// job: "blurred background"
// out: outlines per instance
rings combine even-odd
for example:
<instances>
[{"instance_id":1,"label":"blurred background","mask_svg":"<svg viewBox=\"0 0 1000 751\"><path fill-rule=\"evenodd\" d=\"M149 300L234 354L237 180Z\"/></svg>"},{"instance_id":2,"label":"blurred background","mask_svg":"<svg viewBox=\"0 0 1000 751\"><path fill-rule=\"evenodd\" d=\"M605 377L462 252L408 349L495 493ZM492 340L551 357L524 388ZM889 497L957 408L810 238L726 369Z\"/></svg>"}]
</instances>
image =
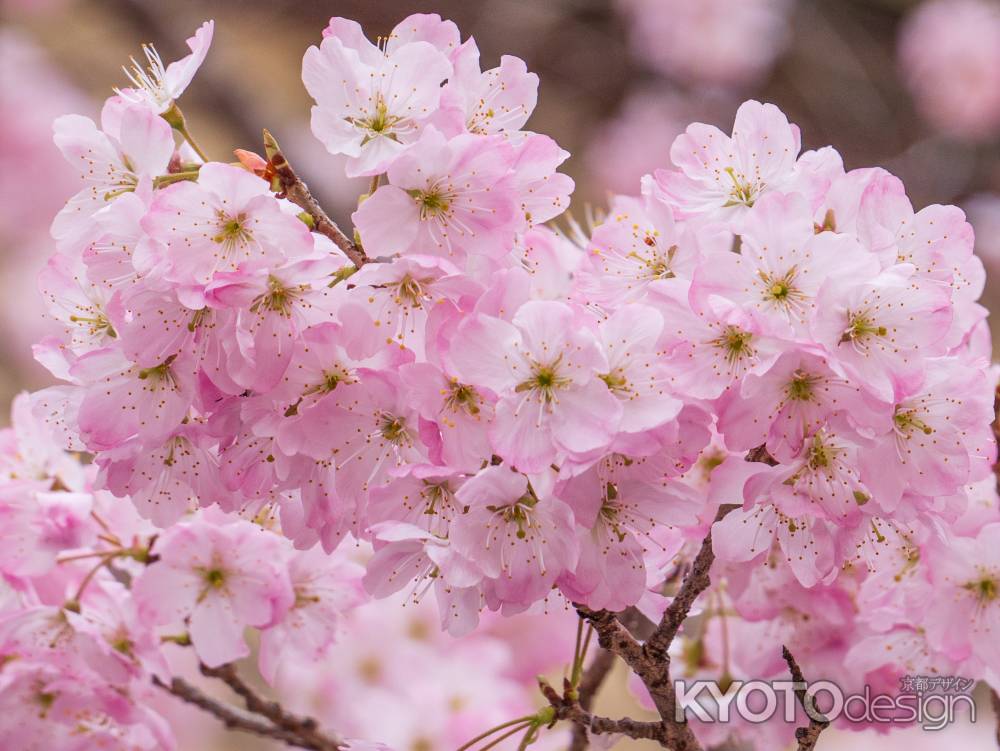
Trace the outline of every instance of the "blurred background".
<instances>
[{"instance_id":1,"label":"blurred background","mask_svg":"<svg viewBox=\"0 0 1000 751\"><path fill-rule=\"evenodd\" d=\"M301 57L333 14L357 19L371 36L385 33L411 12L438 12L478 40L484 69L498 64L501 53L520 56L541 77L539 104L528 127L552 136L573 155L564 166L577 182L573 211L606 204L608 192L638 192L638 177L668 163L671 140L691 121L710 122L728 131L738 104L749 97L776 103L802 128L804 149L834 144L849 168L880 165L903 178L915 207L952 202L965 208L977 232L977 249L994 279L1000 279L1000 0L432 0L3 0L0 51L0 405L19 390L47 384L46 374L30 360L30 345L46 331L34 278L52 250L47 231L51 218L76 187L76 179L51 143L51 120L60 114L77 111L95 118L112 86L126 83L120 66L152 41L167 62L186 54L185 40L205 18L216 19L216 37L205 65L181 103L192 128L213 159L230 160L233 147L261 151L260 128L269 127L330 213L344 220L366 187L343 179L340 165L308 133L309 101L299 79ZM822 748L887 749L991 748L991 719L974 727L904 735L891 743L880 737L823 738ZM988 283L985 303L995 309L1000 305L1000 280ZM603 700L616 705L624 679L612 684ZM196 749L223 748L203 740Z\"/></svg>"}]
</instances>

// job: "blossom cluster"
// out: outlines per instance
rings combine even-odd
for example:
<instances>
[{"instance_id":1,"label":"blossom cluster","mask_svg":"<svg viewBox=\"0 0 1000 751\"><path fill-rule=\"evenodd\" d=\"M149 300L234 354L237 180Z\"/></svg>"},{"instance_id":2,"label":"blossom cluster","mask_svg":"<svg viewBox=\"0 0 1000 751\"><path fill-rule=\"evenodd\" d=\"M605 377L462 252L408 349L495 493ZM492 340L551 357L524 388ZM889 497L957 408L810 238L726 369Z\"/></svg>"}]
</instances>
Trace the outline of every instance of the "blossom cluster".
<instances>
[{"instance_id":1,"label":"blossom cluster","mask_svg":"<svg viewBox=\"0 0 1000 751\"><path fill-rule=\"evenodd\" d=\"M48 703L65 695L44 681L97 671L120 701L139 668L165 681L157 651L162 638L188 641L208 669L249 655L244 628L261 629L261 675L275 681L288 652L322 655L360 592L419 601L433 589L443 631L463 637L493 618L573 603L595 610L636 608L656 622L692 551L712 528L717 563L701 621L675 645L692 670L763 677L781 668L780 657L755 648L765 634L795 645L801 662L849 680L889 680L917 664L997 680L1000 581L989 333L978 298L985 279L964 214L955 207L912 208L901 182L883 169L846 170L834 148L802 152L799 131L775 105L749 101L739 107L731 134L696 123L672 143L669 166L644 176L638 196L613 196L606 214L591 225L546 226L566 209L574 183L557 169L569 155L547 136L523 130L536 103L538 79L515 57L483 72L475 42L436 15L414 15L374 45L354 22L335 17L302 61L315 137L371 185L353 214L354 238L334 243L312 214L275 187L276 144L262 157L240 151L238 163L211 161L199 150L176 103L209 49L211 22L190 39L191 56L165 67L154 51L104 107L100 124L71 114L55 121L55 141L85 182L52 224L57 250L41 279L42 294L66 333L39 343L34 354L62 382L19 403L31 428L94 460L74 477L17 466L1 508L22 545L4 546L5 577L47 576L45 589L21 584L0 630L0 654L22 657L0 673ZM59 568L55 553L94 546L95 575L82 566ZM372 545L363 573L342 557L349 537ZM136 702L92 710L129 728ZM88 629L121 628L126 640L75 642ZM87 712L106 692L86 690ZM124 517L127 536L103 520Z\"/></svg>"}]
</instances>

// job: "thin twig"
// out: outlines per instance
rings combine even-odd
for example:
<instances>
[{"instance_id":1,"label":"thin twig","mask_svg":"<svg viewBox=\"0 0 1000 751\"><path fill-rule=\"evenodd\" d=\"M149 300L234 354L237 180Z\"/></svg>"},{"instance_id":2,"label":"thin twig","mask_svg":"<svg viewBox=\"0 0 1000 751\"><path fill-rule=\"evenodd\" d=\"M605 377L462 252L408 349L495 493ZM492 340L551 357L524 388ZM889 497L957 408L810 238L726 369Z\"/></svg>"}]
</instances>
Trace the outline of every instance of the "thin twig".
<instances>
[{"instance_id":1,"label":"thin twig","mask_svg":"<svg viewBox=\"0 0 1000 751\"><path fill-rule=\"evenodd\" d=\"M597 694L613 667L616 659L614 652L600 648L594 658L584 671L577 688L577 702L582 710L590 711ZM569 751L582 751L588 747L587 725L583 723L574 723ZM625 629L632 633L644 619L641 613L634 607L628 609L622 613L619 619Z\"/></svg>"},{"instance_id":2,"label":"thin twig","mask_svg":"<svg viewBox=\"0 0 1000 751\"><path fill-rule=\"evenodd\" d=\"M198 707L219 719L228 729L241 731L281 741L289 745L314 751L325 751L326 747L316 745L283 728L276 727L269 722L210 697L180 677L173 677L169 685L154 676L153 683L168 692L186 702Z\"/></svg>"},{"instance_id":3,"label":"thin twig","mask_svg":"<svg viewBox=\"0 0 1000 751\"><path fill-rule=\"evenodd\" d=\"M693 562L691 570L684 579L679 590L666 610L657 628L645 643L644 651L655 659L668 659L667 651L697 598L711 584L710 570L715 558L713 550L711 529L710 527ZM715 518L717 522L737 506L735 505L722 505Z\"/></svg>"},{"instance_id":4,"label":"thin twig","mask_svg":"<svg viewBox=\"0 0 1000 751\"><path fill-rule=\"evenodd\" d=\"M806 683L800 667L787 647L782 646L782 655L789 668L793 680L796 685L794 691L797 698L809 718L809 724L796 729L795 734L798 744L798 751L813 751L820 735L830 724L826 718L818 712L806 693Z\"/></svg>"},{"instance_id":5,"label":"thin twig","mask_svg":"<svg viewBox=\"0 0 1000 751\"><path fill-rule=\"evenodd\" d=\"M295 172L281 150L273 136L265 129L264 138L269 167L284 196L309 214L313 221L314 229L327 237L359 268L370 260L362 249L351 240L328 215L312 195L307 185Z\"/></svg>"},{"instance_id":6,"label":"thin twig","mask_svg":"<svg viewBox=\"0 0 1000 751\"><path fill-rule=\"evenodd\" d=\"M566 720L583 729L585 739L588 732L596 735L607 734L619 734L635 739L655 740L666 747L669 733L662 722L639 721L629 718L613 719L595 715L580 706L579 702L560 695L546 682L542 679L540 686L542 693L556 711L555 719Z\"/></svg>"},{"instance_id":7,"label":"thin twig","mask_svg":"<svg viewBox=\"0 0 1000 751\"><path fill-rule=\"evenodd\" d=\"M344 741L338 737L325 734L319 731L316 720L310 717L301 717L288 712L277 702L262 698L240 678L233 664L226 664L214 669L201 663L200 668L203 675L221 680L243 699L248 710L267 719L276 726L300 739L306 748L311 748L317 751L337 751L344 745Z\"/></svg>"},{"instance_id":8,"label":"thin twig","mask_svg":"<svg viewBox=\"0 0 1000 751\"><path fill-rule=\"evenodd\" d=\"M678 715L674 686L671 680L669 648L699 595L711 584L710 572L714 559L710 527L680 588L650 637L642 644L621 624L615 614L604 611L594 611L578 606L578 612L590 621L597 632L599 644L622 658L645 685L660 716L665 736L661 744L675 751L698 751L702 748L683 716ZM738 506L729 504L720 507L714 520L718 521Z\"/></svg>"}]
</instances>

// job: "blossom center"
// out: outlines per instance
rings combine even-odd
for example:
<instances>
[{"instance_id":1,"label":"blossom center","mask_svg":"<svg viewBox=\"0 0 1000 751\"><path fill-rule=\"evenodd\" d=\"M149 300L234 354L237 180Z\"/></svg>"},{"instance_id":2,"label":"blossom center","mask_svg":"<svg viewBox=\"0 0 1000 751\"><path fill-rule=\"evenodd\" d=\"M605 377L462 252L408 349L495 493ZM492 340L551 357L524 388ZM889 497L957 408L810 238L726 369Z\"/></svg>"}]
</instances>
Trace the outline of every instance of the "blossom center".
<instances>
[{"instance_id":1,"label":"blossom center","mask_svg":"<svg viewBox=\"0 0 1000 751\"><path fill-rule=\"evenodd\" d=\"M554 401L556 392L572 383L571 379L559 375L558 367L562 358L561 354L554 362L548 365L535 363L530 377L516 386L515 392L532 392L537 394L544 403L548 404Z\"/></svg>"},{"instance_id":2,"label":"blossom center","mask_svg":"<svg viewBox=\"0 0 1000 751\"><path fill-rule=\"evenodd\" d=\"M913 409L903 409L898 406L893 418L895 427L897 431L908 437L914 430L918 430L926 435L931 435L935 429L919 418L917 410Z\"/></svg>"},{"instance_id":3,"label":"blossom center","mask_svg":"<svg viewBox=\"0 0 1000 751\"><path fill-rule=\"evenodd\" d=\"M964 588L975 596L983 604L994 602L1000 594L1000 588L997 579L985 576L980 579L965 583Z\"/></svg>"},{"instance_id":4,"label":"blossom center","mask_svg":"<svg viewBox=\"0 0 1000 751\"><path fill-rule=\"evenodd\" d=\"M763 185L757 182L752 182L746 179L744 175L736 173L735 169L731 167L727 167L723 170L728 174L733 186L729 193L729 200L723 205L726 207L741 205L752 207L763 188Z\"/></svg>"},{"instance_id":5,"label":"blossom center","mask_svg":"<svg viewBox=\"0 0 1000 751\"><path fill-rule=\"evenodd\" d=\"M727 326L719 337L711 341L714 346L721 350L727 362L731 365L736 365L745 358L753 357L755 353L752 343L754 335L735 326Z\"/></svg>"},{"instance_id":6,"label":"blossom center","mask_svg":"<svg viewBox=\"0 0 1000 751\"><path fill-rule=\"evenodd\" d=\"M213 241L221 245L228 250L238 246L244 246L252 240L252 234L247 227L247 215L243 213L233 216L218 212L217 234L212 237Z\"/></svg>"},{"instance_id":7,"label":"blossom center","mask_svg":"<svg viewBox=\"0 0 1000 751\"><path fill-rule=\"evenodd\" d=\"M854 313L848 313L848 326L843 333L840 341L841 343L861 341L871 336L886 336L888 332L886 326L877 325L866 311Z\"/></svg>"},{"instance_id":8,"label":"blossom center","mask_svg":"<svg viewBox=\"0 0 1000 751\"><path fill-rule=\"evenodd\" d=\"M811 375L802 371L796 371L786 387L786 392L789 399L795 401L811 401L814 397L814 387L819 379L816 375Z\"/></svg>"},{"instance_id":9,"label":"blossom center","mask_svg":"<svg viewBox=\"0 0 1000 751\"><path fill-rule=\"evenodd\" d=\"M398 445L408 444L410 439L406 424L405 419L397 416L386 413L380 416L379 423L379 432L383 438L393 444Z\"/></svg>"},{"instance_id":10,"label":"blossom center","mask_svg":"<svg viewBox=\"0 0 1000 751\"><path fill-rule=\"evenodd\" d=\"M479 404L480 400L478 393L473 386L460 383L456 380L452 380L444 400L444 404L450 411L455 412L462 411L474 416L479 414L480 410Z\"/></svg>"}]
</instances>

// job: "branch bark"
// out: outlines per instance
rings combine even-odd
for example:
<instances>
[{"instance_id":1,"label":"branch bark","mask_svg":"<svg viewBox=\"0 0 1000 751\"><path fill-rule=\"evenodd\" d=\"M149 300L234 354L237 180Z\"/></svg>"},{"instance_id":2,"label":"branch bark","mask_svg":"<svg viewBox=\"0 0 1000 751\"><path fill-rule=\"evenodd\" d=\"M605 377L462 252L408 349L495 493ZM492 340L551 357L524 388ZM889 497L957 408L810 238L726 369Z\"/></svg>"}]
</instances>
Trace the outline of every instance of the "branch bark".
<instances>
[{"instance_id":1,"label":"branch bark","mask_svg":"<svg viewBox=\"0 0 1000 751\"><path fill-rule=\"evenodd\" d=\"M350 260L358 268L370 261L363 249L354 243L327 214L313 196L305 182L297 175L284 155L273 136L265 129L264 134L265 148L269 166L285 197L308 213L313 221L315 230L329 238Z\"/></svg>"},{"instance_id":2,"label":"branch bark","mask_svg":"<svg viewBox=\"0 0 1000 751\"><path fill-rule=\"evenodd\" d=\"M801 688L794 689L797 698L809 718L809 724L796 729L795 734L798 745L798 751L813 751L820 735L831 724L815 708L806 694L806 682L799 666L791 653L786 646L782 646L782 655L789 668L793 681L797 684L801 684Z\"/></svg>"},{"instance_id":3,"label":"branch bark","mask_svg":"<svg viewBox=\"0 0 1000 751\"><path fill-rule=\"evenodd\" d=\"M268 700L261 697L239 677L234 664L227 664L213 669L201 663L200 668L203 675L221 680L235 693L242 698L250 712L264 717L276 727L298 739L300 747L314 749L318 751L339 751L344 745L344 741L338 737L324 734L318 728L317 722L312 717L301 717L287 711L277 702Z\"/></svg>"},{"instance_id":4,"label":"branch bark","mask_svg":"<svg viewBox=\"0 0 1000 751\"><path fill-rule=\"evenodd\" d=\"M714 557L710 527L695 557L691 569L684 578L679 590L650 637L641 645L613 614L607 611L593 611L578 605L578 612L590 621L597 633L600 646L620 656L644 683L660 715L663 732L662 745L676 751L701 751L701 746L683 717L678 718L675 689L671 680L669 648L699 595L711 584L710 572ZM737 505L722 505L713 521L719 521Z\"/></svg>"},{"instance_id":5,"label":"branch bark","mask_svg":"<svg viewBox=\"0 0 1000 751\"><path fill-rule=\"evenodd\" d=\"M555 719L569 721L574 724L574 732L578 727L583 731L584 747L586 747L587 733L600 734L619 734L635 739L654 740L666 746L666 731L662 722L637 721L630 718L613 719L592 714L581 706L579 701L560 696L549 684L542 681L540 685L543 694L555 711Z\"/></svg>"},{"instance_id":6,"label":"branch bark","mask_svg":"<svg viewBox=\"0 0 1000 751\"><path fill-rule=\"evenodd\" d=\"M242 711L225 703L209 697L196 687L179 677L174 677L168 685L154 676L153 680L154 684L182 700L205 711L219 719L227 729L237 730L280 741L291 746L318 751L326 751L340 747L317 745L284 728L278 727L247 712Z\"/></svg>"},{"instance_id":7,"label":"branch bark","mask_svg":"<svg viewBox=\"0 0 1000 751\"><path fill-rule=\"evenodd\" d=\"M616 658L613 652L600 647L598 652L583 674L578 689L578 706L587 713L592 709L594 700L604 681L613 668ZM584 751L588 746L588 724L581 722L574 722L569 751ZM634 633L641 622L648 622L634 606L623 612L619 619L623 627L630 633Z\"/></svg>"}]
</instances>

